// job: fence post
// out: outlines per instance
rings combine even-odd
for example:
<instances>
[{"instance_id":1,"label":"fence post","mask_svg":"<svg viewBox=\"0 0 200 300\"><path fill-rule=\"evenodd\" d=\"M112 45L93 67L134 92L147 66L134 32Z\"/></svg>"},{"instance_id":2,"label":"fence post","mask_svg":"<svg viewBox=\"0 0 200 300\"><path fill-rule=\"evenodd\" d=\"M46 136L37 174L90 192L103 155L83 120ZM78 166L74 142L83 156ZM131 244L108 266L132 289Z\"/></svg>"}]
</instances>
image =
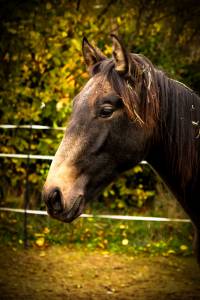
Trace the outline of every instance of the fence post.
<instances>
[{"instance_id":1,"label":"fence post","mask_svg":"<svg viewBox=\"0 0 200 300\"><path fill-rule=\"evenodd\" d=\"M29 135L28 144L28 153L27 160L26 175L24 200L24 248L27 249L28 247L28 228L27 230L28 216L27 211L29 204L30 198L29 183L30 165L30 157L31 147L32 129L32 122L30 125Z\"/></svg>"}]
</instances>

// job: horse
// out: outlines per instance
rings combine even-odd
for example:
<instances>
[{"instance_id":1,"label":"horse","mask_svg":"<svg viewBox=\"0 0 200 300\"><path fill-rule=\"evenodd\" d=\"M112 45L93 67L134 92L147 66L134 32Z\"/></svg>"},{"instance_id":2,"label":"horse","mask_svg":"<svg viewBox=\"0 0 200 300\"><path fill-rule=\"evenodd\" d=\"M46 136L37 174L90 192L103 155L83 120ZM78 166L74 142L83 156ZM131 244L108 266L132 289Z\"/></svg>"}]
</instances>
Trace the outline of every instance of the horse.
<instances>
[{"instance_id":1,"label":"horse","mask_svg":"<svg viewBox=\"0 0 200 300\"><path fill-rule=\"evenodd\" d=\"M192 90L182 83L168 77L165 73L154 66L149 59L140 54L130 53L119 38L115 35L111 35L113 51L112 58L107 58L98 48L94 46L84 37L82 44L82 51L85 63L90 74L90 78L78 95L74 98L71 119L53 160L43 189L43 198L47 207L48 214L54 218L69 223L82 214L86 204L91 199L95 199L100 192L112 181L123 172L131 168L145 158L149 163L164 180L190 218L195 228L195 248L198 260L200 264L200 121L200 97Z\"/></svg>"}]
</instances>

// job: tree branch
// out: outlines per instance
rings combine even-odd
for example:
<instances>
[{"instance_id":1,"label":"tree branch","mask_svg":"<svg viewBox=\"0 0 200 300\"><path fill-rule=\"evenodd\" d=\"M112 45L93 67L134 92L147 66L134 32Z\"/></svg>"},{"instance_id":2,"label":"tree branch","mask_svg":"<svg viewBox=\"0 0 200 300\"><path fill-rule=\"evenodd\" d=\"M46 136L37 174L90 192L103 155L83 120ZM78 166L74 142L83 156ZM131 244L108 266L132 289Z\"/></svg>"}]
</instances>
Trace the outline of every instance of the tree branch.
<instances>
[{"instance_id":1,"label":"tree branch","mask_svg":"<svg viewBox=\"0 0 200 300\"><path fill-rule=\"evenodd\" d=\"M81 0L77 0L77 3L76 10L79 11L80 5Z\"/></svg>"}]
</instances>

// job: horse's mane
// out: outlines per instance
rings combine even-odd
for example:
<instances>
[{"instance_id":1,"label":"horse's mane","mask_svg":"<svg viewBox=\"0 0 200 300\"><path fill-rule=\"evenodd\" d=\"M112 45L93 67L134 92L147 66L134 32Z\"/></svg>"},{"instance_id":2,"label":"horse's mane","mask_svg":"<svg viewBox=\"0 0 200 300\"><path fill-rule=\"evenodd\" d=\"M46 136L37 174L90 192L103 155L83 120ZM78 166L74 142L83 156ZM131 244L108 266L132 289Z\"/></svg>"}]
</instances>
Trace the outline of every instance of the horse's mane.
<instances>
[{"instance_id":1,"label":"horse's mane","mask_svg":"<svg viewBox=\"0 0 200 300\"><path fill-rule=\"evenodd\" d=\"M170 164L174 171L183 177L183 182L187 181L193 174L197 168L198 158L198 149L200 145L200 98L190 89L183 84L175 80L171 79L163 72L154 67L152 63L144 56L135 54L129 54L129 70L127 75L123 76L119 75L116 70L113 59L105 59L95 65L92 71L93 75L100 72L110 83L112 87L121 98L127 110L129 117L145 128L154 130L156 132L159 127L163 139L164 147L168 153Z\"/></svg>"},{"instance_id":2,"label":"horse's mane","mask_svg":"<svg viewBox=\"0 0 200 300\"><path fill-rule=\"evenodd\" d=\"M169 78L162 72L157 70L156 74L156 78L159 90L160 106L160 126L164 148L168 150L169 164L173 168L173 172L181 177L181 182L183 186L193 178L194 182L199 169L200 133L200 98L189 88L182 83Z\"/></svg>"}]
</instances>

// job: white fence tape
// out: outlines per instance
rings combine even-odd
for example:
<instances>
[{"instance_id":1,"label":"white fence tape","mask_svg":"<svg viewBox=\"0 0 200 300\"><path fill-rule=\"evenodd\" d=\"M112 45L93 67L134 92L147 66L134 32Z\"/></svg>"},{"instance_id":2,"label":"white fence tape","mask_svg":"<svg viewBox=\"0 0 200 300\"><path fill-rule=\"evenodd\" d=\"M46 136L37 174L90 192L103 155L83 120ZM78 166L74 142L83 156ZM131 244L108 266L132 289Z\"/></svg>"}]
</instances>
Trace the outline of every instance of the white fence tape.
<instances>
[{"instance_id":1,"label":"white fence tape","mask_svg":"<svg viewBox=\"0 0 200 300\"><path fill-rule=\"evenodd\" d=\"M23 154L14 154L0 153L0 157L19 158L17 159L22 158L27 158L29 157L30 159L34 159L38 160L36 159L49 160L53 160L54 156L41 155Z\"/></svg>"},{"instance_id":2,"label":"white fence tape","mask_svg":"<svg viewBox=\"0 0 200 300\"><path fill-rule=\"evenodd\" d=\"M167 218L161 217L150 217L138 216L134 216L114 215L99 215L87 214L83 214L79 217L88 218L101 218L108 219L123 220L127 221L131 220L136 221L148 221L167 222L180 222L188 223L192 222L188 219ZM46 211L34 210L26 210L26 211L23 209L16 209L0 207L0 210L3 211L21 213L33 214L40 215L48 215Z\"/></svg>"},{"instance_id":3,"label":"white fence tape","mask_svg":"<svg viewBox=\"0 0 200 300\"><path fill-rule=\"evenodd\" d=\"M145 221L171 222L182 222L187 223L192 222L188 219L167 218L159 217L151 217L135 216L113 215L97 215L87 214L83 214L79 217L88 218L100 218L109 219L124 220ZM28 129L38 129L42 130L47 129L60 130L64 131L66 127L59 127L55 128L47 126L39 125L19 125L1 124L0 128L9 129L19 128ZM19 159L23 158L28 159L26 158L33 159L51 160L55 157L53 156L43 155L21 154L16 154L0 153L0 157L16 158ZM47 211L33 210L29 210L19 209L0 207L0 211L14 212L19 213L23 213L41 215L47 215ZM144 164L148 164L148 162L146 161L142 161L139 163Z\"/></svg>"},{"instance_id":4,"label":"white fence tape","mask_svg":"<svg viewBox=\"0 0 200 300\"><path fill-rule=\"evenodd\" d=\"M16 158L18 159L21 158L27 158L29 157L31 159L37 159L35 160L39 159L48 160L53 160L54 156L43 155L39 155L25 154L12 154L4 153L0 153L0 157ZM147 161L142 161L139 163L144 164L148 164Z\"/></svg>"},{"instance_id":5,"label":"white fence tape","mask_svg":"<svg viewBox=\"0 0 200 300\"><path fill-rule=\"evenodd\" d=\"M41 130L45 129L60 130L64 131L67 128L63 127L55 127L55 128L53 127L41 125L14 125L6 124L2 124L1 123L0 128L9 129L21 128L24 129L34 129Z\"/></svg>"}]
</instances>

